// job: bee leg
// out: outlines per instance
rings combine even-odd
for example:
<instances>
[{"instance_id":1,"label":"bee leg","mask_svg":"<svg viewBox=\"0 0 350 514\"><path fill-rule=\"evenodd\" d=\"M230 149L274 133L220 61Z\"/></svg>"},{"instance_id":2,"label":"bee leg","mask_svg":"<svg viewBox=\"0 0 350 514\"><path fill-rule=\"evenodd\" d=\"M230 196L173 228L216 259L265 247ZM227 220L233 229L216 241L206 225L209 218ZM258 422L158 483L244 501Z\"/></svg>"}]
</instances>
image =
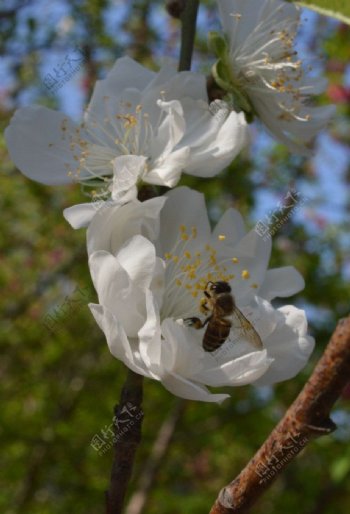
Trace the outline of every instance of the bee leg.
<instances>
[{"instance_id":1,"label":"bee leg","mask_svg":"<svg viewBox=\"0 0 350 514\"><path fill-rule=\"evenodd\" d=\"M203 324L202 322L199 318L195 317L191 317L189 318L185 318L184 321L187 326L192 327L198 330L199 329L201 329L207 321L206 320Z\"/></svg>"},{"instance_id":2,"label":"bee leg","mask_svg":"<svg viewBox=\"0 0 350 514\"><path fill-rule=\"evenodd\" d=\"M212 315L208 316L202 324L202 328L203 327L209 322L212 317Z\"/></svg>"}]
</instances>

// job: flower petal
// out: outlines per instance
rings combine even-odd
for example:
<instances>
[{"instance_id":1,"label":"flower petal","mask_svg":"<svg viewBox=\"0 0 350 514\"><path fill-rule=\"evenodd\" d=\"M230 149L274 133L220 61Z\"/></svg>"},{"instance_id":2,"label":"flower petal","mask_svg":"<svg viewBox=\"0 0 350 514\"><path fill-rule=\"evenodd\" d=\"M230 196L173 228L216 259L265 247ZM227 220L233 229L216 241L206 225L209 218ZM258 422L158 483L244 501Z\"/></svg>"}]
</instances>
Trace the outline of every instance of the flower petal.
<instances>
[{"instance_id":1,"label":"flower petal","mask_svg":"<svg viewBox=\"0 0 350 514\"><path fill-rule=\"evenodd\" d=\"M105 103L104 98L108 97L117 98L123 90L138 85L145 88L154 78L156 74L147 68L144 67L129 57L125 56L117 60L105 79L97 82L90 102L88 108L88 117L104 122L102 116L106 116L103 107Z\"/></svg>"},{"instance_id":2,"label":"flower petal","mask_svg":"<svg viewBox=\"0 0 350 514\"><path fill-rule=\"evenodd\" d=\"M300 273L292 266L283 267L267 270L264 281L259 290L259 296L260 296L270 301L276 297L289 297L301 291L305 286L304 280Z\"/></svg>"},{"instance_id":3,"label":"flower petal","mask_svg":"<svg viewBox=\"0 0 350 514\"><path fill-rule=\"evenodd\" d=\"M172 251L179 239L179 230L182 225L190 231L192 227L196 227L197 233L196 244L200 245L201 241L208 240L210 236L210 226L204 199L204 195L186 187L179 187L165 194L167 201L161 213L161 222L159 239L162 247L162 254Z\"/></svg>"},{"instance_id":4,"label":"flower petal","mask_svg":"<svg viewBox=\"0 0 350 514\"><path fill-rule=\"evenodd\" d=\"M154 373L158 376L160 375L165 364L161 361L162 349L162 345L160 325L159 312L153 296L150 291L145 291L145 303L147 314L145 323L140 329L138 333L139 341L139 348L141 357L146 366Z\"/></svg>"},{"instance_id":5,"label":"flower petal","mask_svg":"<svg viewBox=\"0 0 350 514\"><path fill-rule=\"evenodd\" d=\"M130 346L129 341L121 324L115 316L107 309L101 305L89 303L89 307L97 323L105 335L109 349L113 356L120 360L129 368L136 373L143 375L147 377L151 377L151 375L139 359L136 358L135 353Z\"/></svg>"},{"instance_id":6,"label":"flower petal","mask_svg":"<svg viewBox=\"0 0 350 514\"><path fill-rule=\"evenodd\" d=\"M221 235L225 235L225 244L234 246L239 240L243 238L246 232L243 219L239 212L235 209L229 208L220 219L215 228L213 232L214 239L217 239Z\"/></svg>"},{"instance_id":7,"label":"flower petal","mask_svg":"<svg viewBox=\"0 0 350 514\"><path fill-rule=\"evenodd\" d=\"M101 250L93 253L89 259L89 266L92 279L99 298L99 302L110 309L112 313L116 312L113 308L115 304L115 299L119 297L121 291L129 288L130 284L130 280L127 273L119 263L116 257L109 253Z\"/></svg>"},{"instance_id":8,"label":"flower petal","mask_svg":"<svg viewBox=\"0 0 350 514\"><path fill-rule=\"evenodd\" d=\"M137 199L137 189L136 184L143 174L147 158L143 156L129 155L124 155L115 158L113 161L113 171L114 173L112 189L112 200L118 201L127 195L127 200L129 201Z\"/></svg>"},{"instance_id":9,"label":"flower petal","mask_svg":"<svg viewBox=\"0 0 350 514\"><path fill-rule=\"evenodd\" d=\"M166 115L162 123L158 128L156 137L153 141L153 147L151 153L152 156L159 156L161 155L168 156L176 145L182 138L186 128L184 117L183 108L181 102L177 100L173 100L168 102L158 100L157 104Z\"/></svg>"},{"instance_id":10,"label":"flower petal","mask_svg":"<svg viewBox=\"0 0 350 514\"><path fill-rule=\"evenodd\" d=\"M220 253L220 259L226 258L227 264L227 269L236 277L229 282L238 305L240 308L250 301L255 294L256 290L264 280L270 256L271 248L271 238L263 239L255 230L251 230L232 248L226 245L226 239L220 247L213 237L213 243Z\"/></svg>"},{"instance_id":11,"label":"flower petal","mask_svg":"<svg viewBox=\"0 0 350 514\"><path fill-rule=\"evenodd\" d=\"M180 179L182 172L188 161L190 153L190 150L187 146L171 153L170 155L165 158L160 158L154 163L154 167L143 177L144 182L157 185L164 185L168 187L174 187Z\"/></svg>"},{"instance_id":12,"label":"flower petal","mask_svg":"<svg viewBox=\"0 0 350 514\"><path fill-rule=\"evenodd\" d=\"M220 123L216 130L215 137L209 138L199 146L194 142L191 146L191 158L186 168L186 172L194 176L207 177L213 177L229 165L242 149L247 142L247 126L243 113L238 114L235 112L231 112L225 121ZM207 125L203 125L202 131L206 131ZM219 111L217 117L221 116Z\"/></svg>"},{"instance_id":13,"label":"flower petal","mask_svg":"<svg viewBox=\"0 0 350 514\"><path fill-rule=\"evenodd\" d=\"M73 228L77 229L88 226L93 218L100 208L100 204L92 202L93 203L88 203L80 204L64 209L63 214L64 217Z\"/></svg>"},{"instance_id":14,"label":"flower petal","mask_svg":"<svg viewBox=\"0 0 350 514\"><path fill-rule=\"evenodd\" d=\"M171 373L172 374L167 374L162 377L161 381L164 387L173 394L188 400L194 400L198 401L209 402L221 403L230 396L226 394L213 394L205 387L188 380L177 374Z\"/></svg>"},{"instance_id":15,"label":"flower petal","mask_svg":"<svg viewBox=\"0 0 350 514\"><path fill-rule=\"evenodd\" d=\"M11 158L23 174L36 181L50 185L59 185L73 182L73 177L68 174L68 169L76 169L76 163L73 158L73 154L70 148L70 142L66 134L73 132L77 127L66 115L41 106L31 106L17 110L5 132L5 137Z\"/></svg>"},{"instance_id":16,"label":"flower petal","mask_svg":"<svg viewBox=\"0 0 350 514\"><path fill-rule=\"evenodd\" d=\"M204 370L199 373L194 375L193 378L195 381L199 381L211 386L231 386L244 385L253 382L264 374L271 364L272 360L268 358L267 350L262 350L262 351L250 353L242 356L232 361L227 362L219 366Z\"/></svg>"},{"instance_id":17,"label":"flower petal","mask_svg":"<svg viewBox=\"0 0 350 514\"><path fill-rule=\"evenodd\" d=\"M163 321L161 327L164 339L163 344L163 348L166 348L168 353L169 358L166 368L169 371L174 372L188 378L190 378L196 374L202 367L202 363L204 355L204 351L198 344L198 338L193 330L181 325L173 320L168 318Z\"/></svg>"},{"instance_id":18,"label":"flower petal","mask_svg":"<svg viewBox=\"0 0 350 514\"><path fill-rule=\"evenodd\" d=\"M167 200L166 197L157 197L144 202L134 201L126 204L122 206L118 205L108 204L99 211L92 221L87 231L87 243L88 253L90 254L97 250L105 250L114 254L130 239L135 235L140 234L152 241L155 240L159 232L159 214L164 205Z\"/></svg>"},{"instance_id":19,"label":"flower petal","mask_svg":"<svg viewBox=\"0 0 350 514\"><path fill-rule=\"evenodd\" d=\"M264 343L270 357L274 359L269 369L264 376L259 379L256 383L258 385L269 385L294 377L306 364L314 348L314 339L306 334L307 324L305 312L292 306L285 306L277 310L281 315L280 321L274 332L266 339Z\"/></svg>"},{"instance_id":20,"label":"flower petal","mask_svg":"<svg viewBox=\"0 0 350 514\"><path fill-rule=\"evenodd\" d=\"M146 238L140 235L136 235L132 238L131 238L125 246L121 248L117 255L117 259L119 263L128 274L128 275L133 282L137 283L138 287L145 289L149 288L154 272L156 258L154 245Z\"/></svg>"}]
</instances>

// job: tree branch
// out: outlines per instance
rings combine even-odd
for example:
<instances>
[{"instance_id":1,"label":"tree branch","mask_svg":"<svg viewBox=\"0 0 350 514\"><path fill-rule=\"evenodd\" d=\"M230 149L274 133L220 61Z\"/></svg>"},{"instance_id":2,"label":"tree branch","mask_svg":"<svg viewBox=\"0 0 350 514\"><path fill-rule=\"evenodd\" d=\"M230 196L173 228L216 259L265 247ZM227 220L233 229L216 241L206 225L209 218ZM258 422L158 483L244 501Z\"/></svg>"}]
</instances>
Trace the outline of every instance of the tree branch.
<instances>
[{"instance_id":1,"label":"tree branch","mask_svg":"<svg viewBox=\"0 0 350 514\"><path fill-rule=\"evenodd\" d=\"M245 514L259 497L270 485L295 456L300 452L311 439L330 433L337 427L329 417L330 410L349 380L350 372L350 316L339 321L335 331L324 353L311 376L302 391L256 454L242 471L237 478L221 490L216 501L209 514Z\"/></svg>"},{"instance_id":2,"label":"tree branch","mask_svg":"<svg viewBox=\"0 0 350 514\"><path fill-rule=\"evenodd\" d=\"M182 14L181 15L181 22L182 26L181 31L181 42L180 57L179 62L178 71L190 70L191 66L192 56L195 36L197 15L199 4L199 0L187 0L186 5Z\"/></svg>"},{"instance_id":3,"label":"tree branch","mask_svg":"<svg viewBox=\"0 0 350 514\"><path fill-rule=\"evenodd\" d=\"M178 422L184 410L186 404L184 400L180 399L163 422L153 445L150 456L145 465L139 480L138 487L134 494L132 496L126 509L125 514L143 514L148 497L163 459L170 445Z\"/></svg>"},{"instance_id":4,"label":"tree branch","mask_svg":"<svg viewBox=\"0 0 350 514\"><path fill-rule=\"evenodd\" d=\"M113 420L115 435L114 455L113 460L109 489L106 493L106 514L121 514L128 483L130 479L134 460L137 447L141 439L141 429L143 417L143 412L141 407L143 396L143 376L139 375L128 369L127 377L121 393L120 404L115 407L115 415Z\"/></svg>"}]
</instances>

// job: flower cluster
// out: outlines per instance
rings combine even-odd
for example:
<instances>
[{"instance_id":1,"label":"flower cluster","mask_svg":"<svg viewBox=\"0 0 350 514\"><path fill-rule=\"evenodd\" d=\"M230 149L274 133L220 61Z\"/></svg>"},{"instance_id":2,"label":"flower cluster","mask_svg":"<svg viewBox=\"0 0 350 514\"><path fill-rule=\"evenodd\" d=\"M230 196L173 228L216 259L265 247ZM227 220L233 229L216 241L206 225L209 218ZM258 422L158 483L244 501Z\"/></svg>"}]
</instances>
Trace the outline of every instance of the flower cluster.
<instances>
[{"instance_id":1,"label":"flower cluster","mask_svg":"<svg viewBox=\"0 0 350 514\"><path fill-rule=\"evenodd\" d=\"M91 276L98 295L98 304L90 304L91 312L105 335L111 353L134 372L159 381L171 392L183 398L213 402L222 402L229 395L213 393L207 387L235 386L246 384L268 385L293 377L303 368L313 349L313 339L308 335L305 312L291 305L276 307L271 301L295 294L304 287L304 280L292 266L268 270L272 238L263 238L256 230L246 231L242 218L236 210L229 208L212 231L203 195L185 187L176 187L183 173L201 177L213 177L229 165L248 142L248 121L258 116L274 136L296 153L307 154L313 139L329 120L334 107L311 107L309 98L323 90L320 79L308 78L293 46L299 20L298 7L282 0L217 0L225 35L211 33L210 43L218 58L213 67L213 78L227 96L210 104L204 75L188 71L177 72L173 63L167 61L158 72L150 71L128 57L119 58L106 78L98 82L80 124L75 123L67 116L42 106L24 107L15 114L5 134L11 157L20 170L31 179L50 185L78 182L93 189L92 201L67 208L63 214L73 228L87 227L87 246ZM164 195L140 201L138 193L146 184L174 188Z\"/></svg>"}]
</instances>

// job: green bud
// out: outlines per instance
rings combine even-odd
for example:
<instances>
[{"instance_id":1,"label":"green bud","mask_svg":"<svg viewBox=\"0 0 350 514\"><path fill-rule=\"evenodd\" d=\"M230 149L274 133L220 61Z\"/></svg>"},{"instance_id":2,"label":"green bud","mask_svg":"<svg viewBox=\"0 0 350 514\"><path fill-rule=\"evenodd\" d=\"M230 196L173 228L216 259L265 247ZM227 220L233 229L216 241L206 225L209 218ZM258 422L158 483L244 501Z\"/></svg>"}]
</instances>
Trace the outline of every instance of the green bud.
<instances>
[{"instance_id":1,"label":"green bud","mask_svg":"<svg viewBox=\"0 0 350 514\"><path fill-rule=\"evenodd\" d=\"M227 43L225 37L221 34L217 32L213 31L210 31L208 35L208 45L210 50L219 58L225 59L228 54L228 48Z\"/></svg>"}]
</instances>

